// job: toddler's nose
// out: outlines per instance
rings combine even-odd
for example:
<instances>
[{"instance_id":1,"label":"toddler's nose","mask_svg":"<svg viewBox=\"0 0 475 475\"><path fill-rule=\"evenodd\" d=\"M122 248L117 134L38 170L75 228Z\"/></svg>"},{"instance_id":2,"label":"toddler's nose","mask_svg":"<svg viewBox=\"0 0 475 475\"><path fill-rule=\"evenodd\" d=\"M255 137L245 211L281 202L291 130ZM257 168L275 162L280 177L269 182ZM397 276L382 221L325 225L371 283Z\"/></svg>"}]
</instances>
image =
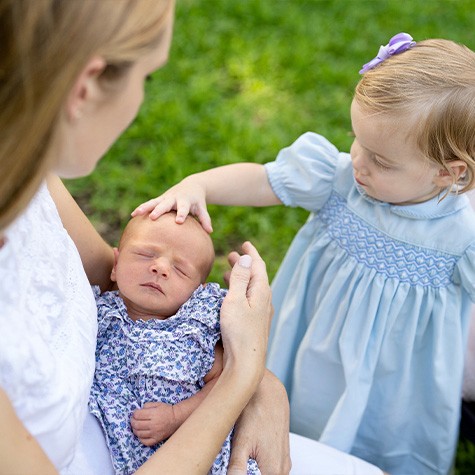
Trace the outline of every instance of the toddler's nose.
<instances>
[{"instance_id":1,"label":"toddler's nose","mask_svg":"<svg viewBox=\"0 0 475 475\"><path fill-rule=\"evenodd\" d=\"M356 175L367 176L369 175L369 172L366 166L362 166L356 167L358 166L353 166L354 172Z\"/></svg>"}]
</instances>

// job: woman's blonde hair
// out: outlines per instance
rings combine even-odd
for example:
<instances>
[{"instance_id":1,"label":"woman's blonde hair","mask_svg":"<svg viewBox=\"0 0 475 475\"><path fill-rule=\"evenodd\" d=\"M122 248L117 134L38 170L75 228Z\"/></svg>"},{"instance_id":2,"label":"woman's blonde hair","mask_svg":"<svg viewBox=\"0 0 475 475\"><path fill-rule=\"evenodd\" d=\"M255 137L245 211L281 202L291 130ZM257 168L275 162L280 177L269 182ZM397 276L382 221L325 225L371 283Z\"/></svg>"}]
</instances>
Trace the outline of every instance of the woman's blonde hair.
<instances>
[{"instance_id":1,"label":"woman's blonde hair","mask_svg":"<svg viewBox=\"0 0 475 475\"><path fill-rule=\"evenodd\" d=\"M108 65L102 75L104 82L112 82L121 77L136 60L158 44L162 37L167 16L173 7L174 0L0 0L0 230L5 228L25 207L52 166L47 152L56 129L59 116L68 95L81 70L94 55L100 55Z\"/></svg>"},{"instance_id":2,"label":"woman's blonde hair","mask_svg":"<svg viewBox=\"0 0 475 475\"><path fill-rule=\"evenodd\" d=\"M417 143L423 154L430 160L445 168L459 186L458 192L462 193L475 187L475 53L466 47L448 40L433 39L419 42L412 48L402 53L392 56L364 74L356 87L354 99L366 111L372 113L385 113L407 119L412 125L411 133L415 133ZM454 160L461 160L467 164L467 172L457 180L447 163Z\"/></svg>"}]
</instances>

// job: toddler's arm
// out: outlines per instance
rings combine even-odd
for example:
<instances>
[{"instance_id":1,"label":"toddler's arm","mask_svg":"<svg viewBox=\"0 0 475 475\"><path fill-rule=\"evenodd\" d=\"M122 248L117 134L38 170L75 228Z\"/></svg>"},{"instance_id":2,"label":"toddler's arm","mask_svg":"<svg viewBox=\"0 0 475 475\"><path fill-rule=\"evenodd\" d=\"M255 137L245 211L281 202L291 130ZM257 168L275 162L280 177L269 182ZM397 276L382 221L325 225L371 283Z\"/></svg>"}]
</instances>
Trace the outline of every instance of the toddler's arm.
<instances>
[{"instance_id":1,"label":"toddler's arm","mask_svg":"<svg viewBox=\"0 0 475 475\"><path fill-rule=\"evenodd\" d=\"M143 408L135 411L132 416L131 423L133 433L137 436L141 443L147 446L152 446L170 437L192 413L201 403L213 387L222 371L223 365L223 349L220 341L215 348L215 359L212 368L204 378L205 386L193 396L174 405L160 402L148 402L144 404Z\"/></svg>"},{"instance_id":2,"label":"toddler's arm","mask_svg":"<svg viewBox=\"0 0 475 475\"><path fill-rule=\"evenodd\" d=\"M252 163L239 163L216 168L192 175L187 177L161 195L142 204L133 211L132 216L149 213L152 220L171 210L177 210L176 223L183 223L187 215L191 213L197 217L206 231L212 232L211 220L205 204L249 206L268 206L282 204L273 191L268 181L266 172L263 165Z\"/></svg>"}]
</instances>

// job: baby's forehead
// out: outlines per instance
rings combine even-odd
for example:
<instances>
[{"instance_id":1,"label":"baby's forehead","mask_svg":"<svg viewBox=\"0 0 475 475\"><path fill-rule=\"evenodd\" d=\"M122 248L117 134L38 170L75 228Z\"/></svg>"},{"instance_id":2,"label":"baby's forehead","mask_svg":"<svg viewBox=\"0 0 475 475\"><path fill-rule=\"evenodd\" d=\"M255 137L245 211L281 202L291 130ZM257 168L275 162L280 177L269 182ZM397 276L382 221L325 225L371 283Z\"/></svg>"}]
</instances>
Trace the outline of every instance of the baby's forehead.
<instances>
[{"instance_id":1,"label":"baby's forehead","mask_svg":"<svg viewBox=\"0 0 475 475\"><path fill-rule=\"evenodd\" d=\"M183 224L176 223L176 213L167 213L152 221L149 216L139 216L131 219L125 230L121 242L130 237L146 239L152 242L159 242L163 240L168 240L172 237L177 237L172 243L177 246L186 246L193 247L204 246L208 247L212 258L214 258L214 247L211 238L198 221L189 215Z\"/></svg>"}]
</instances>

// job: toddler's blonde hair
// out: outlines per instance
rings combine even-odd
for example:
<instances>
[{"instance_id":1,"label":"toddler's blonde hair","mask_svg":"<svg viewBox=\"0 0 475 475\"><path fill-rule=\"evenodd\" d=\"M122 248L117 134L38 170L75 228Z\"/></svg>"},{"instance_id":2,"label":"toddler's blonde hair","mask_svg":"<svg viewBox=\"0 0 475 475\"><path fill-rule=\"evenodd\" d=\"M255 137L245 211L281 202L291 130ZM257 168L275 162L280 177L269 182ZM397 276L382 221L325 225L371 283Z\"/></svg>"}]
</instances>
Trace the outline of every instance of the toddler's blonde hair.
<instances>
[{"instance_id":1,"label":"toddler's blonde hair","mask_svg":"<svg viewBox=\"0 0 475 475\"><path fill-rule=\"evenodd\" d=\"M427 158L444 168L453 178L453 184L460 185L457 190L460 194L475 187L475 53L463 45L448 40L432 39L419 42L412 48L402 53L392 56L364 74L356 87L354 98L362 109L369 113L383 113L411 121L411 133L415 134L416 143ZM447 163L454 160L461 160L467 164L467 172L457 180Z\"/></svg>"}]
</instances>

